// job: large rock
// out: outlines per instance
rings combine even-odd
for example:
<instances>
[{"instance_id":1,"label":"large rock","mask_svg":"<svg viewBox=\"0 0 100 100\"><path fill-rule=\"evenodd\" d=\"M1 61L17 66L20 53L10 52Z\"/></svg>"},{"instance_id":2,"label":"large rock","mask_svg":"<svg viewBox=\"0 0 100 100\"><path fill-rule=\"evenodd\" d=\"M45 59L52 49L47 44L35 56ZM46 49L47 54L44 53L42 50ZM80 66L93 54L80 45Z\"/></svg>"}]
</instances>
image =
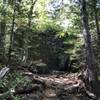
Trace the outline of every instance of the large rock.
<instances>
[{"instance_id":1,"label":"large rock","mask_svg":"<svg viewBox=\"0 0 100 100\"><path fill-rule=\"evenodd\" d=\"M62 71L69 71L71 69L70 66L70 56L66 54L62 53L64 54L60 54L58 57L58 62L59 70Z\"/></svg>"},{"instance_id":2,"label":"large rock","mask_svg":"<svg viewBox=\"0 0 100 100\"><path fill-rule=\"evenodd\" d=\"M49 73L49 70L47 64L44 63L40 60L36 60L38 61L33 61L32 65L29 67L29 70L34 73L39 74L45 74Z\"/></svg>"}]
</instances>

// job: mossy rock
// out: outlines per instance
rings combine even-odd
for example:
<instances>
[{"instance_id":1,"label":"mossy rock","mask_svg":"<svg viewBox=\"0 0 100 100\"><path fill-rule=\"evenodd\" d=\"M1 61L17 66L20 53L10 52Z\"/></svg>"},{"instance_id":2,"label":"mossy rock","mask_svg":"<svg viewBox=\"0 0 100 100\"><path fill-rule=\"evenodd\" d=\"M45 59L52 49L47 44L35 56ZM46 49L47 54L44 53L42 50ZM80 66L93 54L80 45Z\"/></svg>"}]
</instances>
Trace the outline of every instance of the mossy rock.
<instances>
[{"instance_id":1,"label":"mossy rock","mask_svg":"<svg viewBox=\"0 0 100 100\"><path fill-rule=\"evenodd\" d=\"M48 66L44 63L38 63L36 64L35 64L30 67L29 68L30 71L37 74L45 74L49 73L49 71Z\"/></svg>"},{"instance_id":2,"label":"mossy rock","mask_svg":"<svg viewBox=\"0 0 100 100\"><path fill-rule=\"evenodd\" d=\"M37 73L40 74L45 74L49 73L49 71L48 66L44 63L40 63L38 64L37 65Z\"/></svg>"}]
</instances>

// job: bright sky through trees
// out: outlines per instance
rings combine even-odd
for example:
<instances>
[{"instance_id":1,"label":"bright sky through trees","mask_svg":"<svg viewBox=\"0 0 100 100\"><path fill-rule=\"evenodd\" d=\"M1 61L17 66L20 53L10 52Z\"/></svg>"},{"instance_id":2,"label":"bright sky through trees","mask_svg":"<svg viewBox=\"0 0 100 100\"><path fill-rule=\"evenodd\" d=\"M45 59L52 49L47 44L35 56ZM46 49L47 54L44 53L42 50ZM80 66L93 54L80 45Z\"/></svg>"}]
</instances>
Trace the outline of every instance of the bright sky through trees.
<instances>
[{"instance_id":1,"label":"bright sky through trees","mask_svg":"<svg viewBox=\"0 0 100 100\"><path fill-rule=\"evenodd\" d=\"M55 13L56 11L57 10L64 7L64 5L69 5L70 3L70 1L68 0L55 0L47 4L46 8L49 13L49 17L53 15L54 11ZM58 22L56 23L59 24L63 27L65 28L69 26L71 24L70 20L66 18L66 15L62 15L64 14L60 15L60 18ZM67 8L66 10L68 10Z\"/></svg>"}]
</instances>

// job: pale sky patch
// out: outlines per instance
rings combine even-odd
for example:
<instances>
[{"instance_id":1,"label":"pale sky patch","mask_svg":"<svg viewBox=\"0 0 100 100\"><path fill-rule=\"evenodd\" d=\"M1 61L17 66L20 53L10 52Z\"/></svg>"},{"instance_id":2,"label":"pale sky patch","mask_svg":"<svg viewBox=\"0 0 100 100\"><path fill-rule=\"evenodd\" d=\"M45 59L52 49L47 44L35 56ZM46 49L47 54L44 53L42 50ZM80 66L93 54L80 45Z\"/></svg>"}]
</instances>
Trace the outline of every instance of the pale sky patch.
<instances>
[{"instance_id":1,"label":"pale sky patch","mask_svg":"<svg viewBox=\"0 0 100 100\"><path fill-rule=\"evenodd\" d=\"M46 9L49 13L48 13L48 17L53 16L54 12L56 11L56 9L59 9L60 8L63 7L63 3L64 5L67 5L67 4L70 5L70 0L55 0L54 1L47 4ZM61 25L62 27L66 28L71 25L71 21L70 20L66 18L66 15L60 15L60 17L59 20L57 21L57 24ZM65 9L69 11L69 8ZM62 1L64 1L62 2ZM49 14L50 13L50 14Z\"/></svg>"}]
</instances>

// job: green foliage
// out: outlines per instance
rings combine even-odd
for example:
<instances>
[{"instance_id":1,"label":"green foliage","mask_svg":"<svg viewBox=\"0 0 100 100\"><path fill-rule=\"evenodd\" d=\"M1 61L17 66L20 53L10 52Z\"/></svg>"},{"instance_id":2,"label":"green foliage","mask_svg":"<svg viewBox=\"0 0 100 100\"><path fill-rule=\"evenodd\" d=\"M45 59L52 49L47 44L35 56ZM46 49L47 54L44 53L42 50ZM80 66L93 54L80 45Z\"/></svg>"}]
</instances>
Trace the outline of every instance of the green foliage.
<instances>
[{"instance_id":1,"label":"green foliage","mask_svg":"<svg viewBox=\"0 0 100 100\"><path fill-rule=\"evenodd\" d=\"M15 89L15 87L19 84L23 84L24 85L30 82L31 81L27 80L23 77L21 73L15 71L13 72L6 75L8 76L6 76L1 80L0 81L0 92L3 93L11 91L11 89ZM15 96L14 99L15 100L20 100L19 97ZM2 99L0 97L0 100L6 100L8 99L6 99L7 97L7 96Z\"/></svg>"},{"instance_id":2,"label":"green foliage","mask_svg":"<svg viewBox=\"0 0 100 100\"><path fill-rule=\"evenodd\" d=\"M6 18L7 22L6 23L7 25L6 29L5 44L6 50L6 54L8 54L8 49L9 49L11 32L12 23L14 7L14 5L16 9L15 14L16 15L15 18L14 22L15 26L14 28L13 45L11 53L12 59L11 59L13 63L17 63L14 65L18 65L16 64L21 63L20 65L23 65L24 60L27 59L27 62L31 62L29 61L40 59L41 57L46 58L47 58L48 54L48 51L51 56L53 56L49 59L53 58L56 58L58 52L63 52L71 55L72 56L76 56L76 53L78 49L79 51L82 44L82 41L80 37L79 38L81 27L81 26L79 14L79 6L76 5L74 6L70 4L69 5L69 1L64 0L59 3L57 0L51 1L53 0L37 0L36 5L35 3L34 8L32 11L31 25L30 27L28 26L30 7L31 9L32 2L31 0L27 1L28 0L23 0L16 2L12 2L14 1L10 0L7 7L7 11ZM48 9L49 9L49 4L51 8L52 6L54 10L51 9L51 13ZM59 46L60 43L63 46ZM46 37L41 35L46 35ZM0 3L1 6L3 4L1 3ZM1 11L3 9L1 8L0 8ZM56 7L54 6L55 4L56 6ZM45 57L42 56L46 55L45 56ZM27 54L27 58L26 56Z\"/></svg>"},{"instance_id":3,"label":"green foliage","mask_svg":"<svg viewBox=\"0 0 100 100\"><path fill-rule=\"evenodd\" d=\"M25 80L22 76L21 74L13 72L14 73L10 73L1 80L0 81L0 88L3 88L3 92L7 91L9 89L14 88L20 83L24 83L25 81Z\"/></svg>"},{"instance_id":4,"label":"green foliage","mask_svg":"<svg viewBox=\"0 0 100 100\"><path fill-rule=\"evenodd\" d=\"M45 73L47 69L48 70L55 67L56 66L58 67L60 61L57 61L58 58L65 59L66 59L68 55L70 59L70 64L73 60L74 61L71 66L76 68L77 70L79 67L79 63L77 65L76 60L78 63L83 56L81 57L80 57L82 49L84 49L81 47L85 45L84 44L83 38L81 34L82 33L82 29L79 4L77 2L77 4L71 1L78 1L76 0L37 0L37 1L33 8L31 14L30 12L32 4L32 0L16 0L4 0L5 1L9 1L3 3L3 0L0 0L0 26L3 21L6 27L3 33L0 29L0 33L0 54L4 54L4 57L8 60L9 53L9 48L11 44L12 45L11 50L11 54L10 52L11 57L10 61L9 61L11 65L17 67L15 66L21 67L21 66L33 69L30 71L34 72L35 69L39 72ZM19 72L11 72L1 80L0 81L0 92L3 93L8 91L14 88L19 84L27 84L29 81L24 78ZM98 13L96 14L99 16L100 9L99 6L100 5L99 0L96 2L92 0L88 0L87 3L89 19L89 23L91 30L93 39L97 39L96 29L95 25L94 14L94 8L96 7ZM41 61L38 65L34 64L32 65L34 66L29 66L31 61L31 63L36 62L34 61ZM96 52L96 57L99 61L100 59L100 53ZM17 96L13 98L15 99L13 100L19 100L21 99ZM12 35L12 28L13 24L11 23L14 23L13 31L14 29L13 36ZM10 44L10 40L12 37L13 42ZM94 47L98 46L94 42ZM3 100L7 100L8 99L4 97ZM14 15L15 12L15 19L13 19ZM1 64L0 67L1 69L3 65ZM31 23L29 26L29 21L31 21ZM33 0L34 3L35 0ZM0 64L1 60L0 58Z\"/></svg>"}]
</instances>

